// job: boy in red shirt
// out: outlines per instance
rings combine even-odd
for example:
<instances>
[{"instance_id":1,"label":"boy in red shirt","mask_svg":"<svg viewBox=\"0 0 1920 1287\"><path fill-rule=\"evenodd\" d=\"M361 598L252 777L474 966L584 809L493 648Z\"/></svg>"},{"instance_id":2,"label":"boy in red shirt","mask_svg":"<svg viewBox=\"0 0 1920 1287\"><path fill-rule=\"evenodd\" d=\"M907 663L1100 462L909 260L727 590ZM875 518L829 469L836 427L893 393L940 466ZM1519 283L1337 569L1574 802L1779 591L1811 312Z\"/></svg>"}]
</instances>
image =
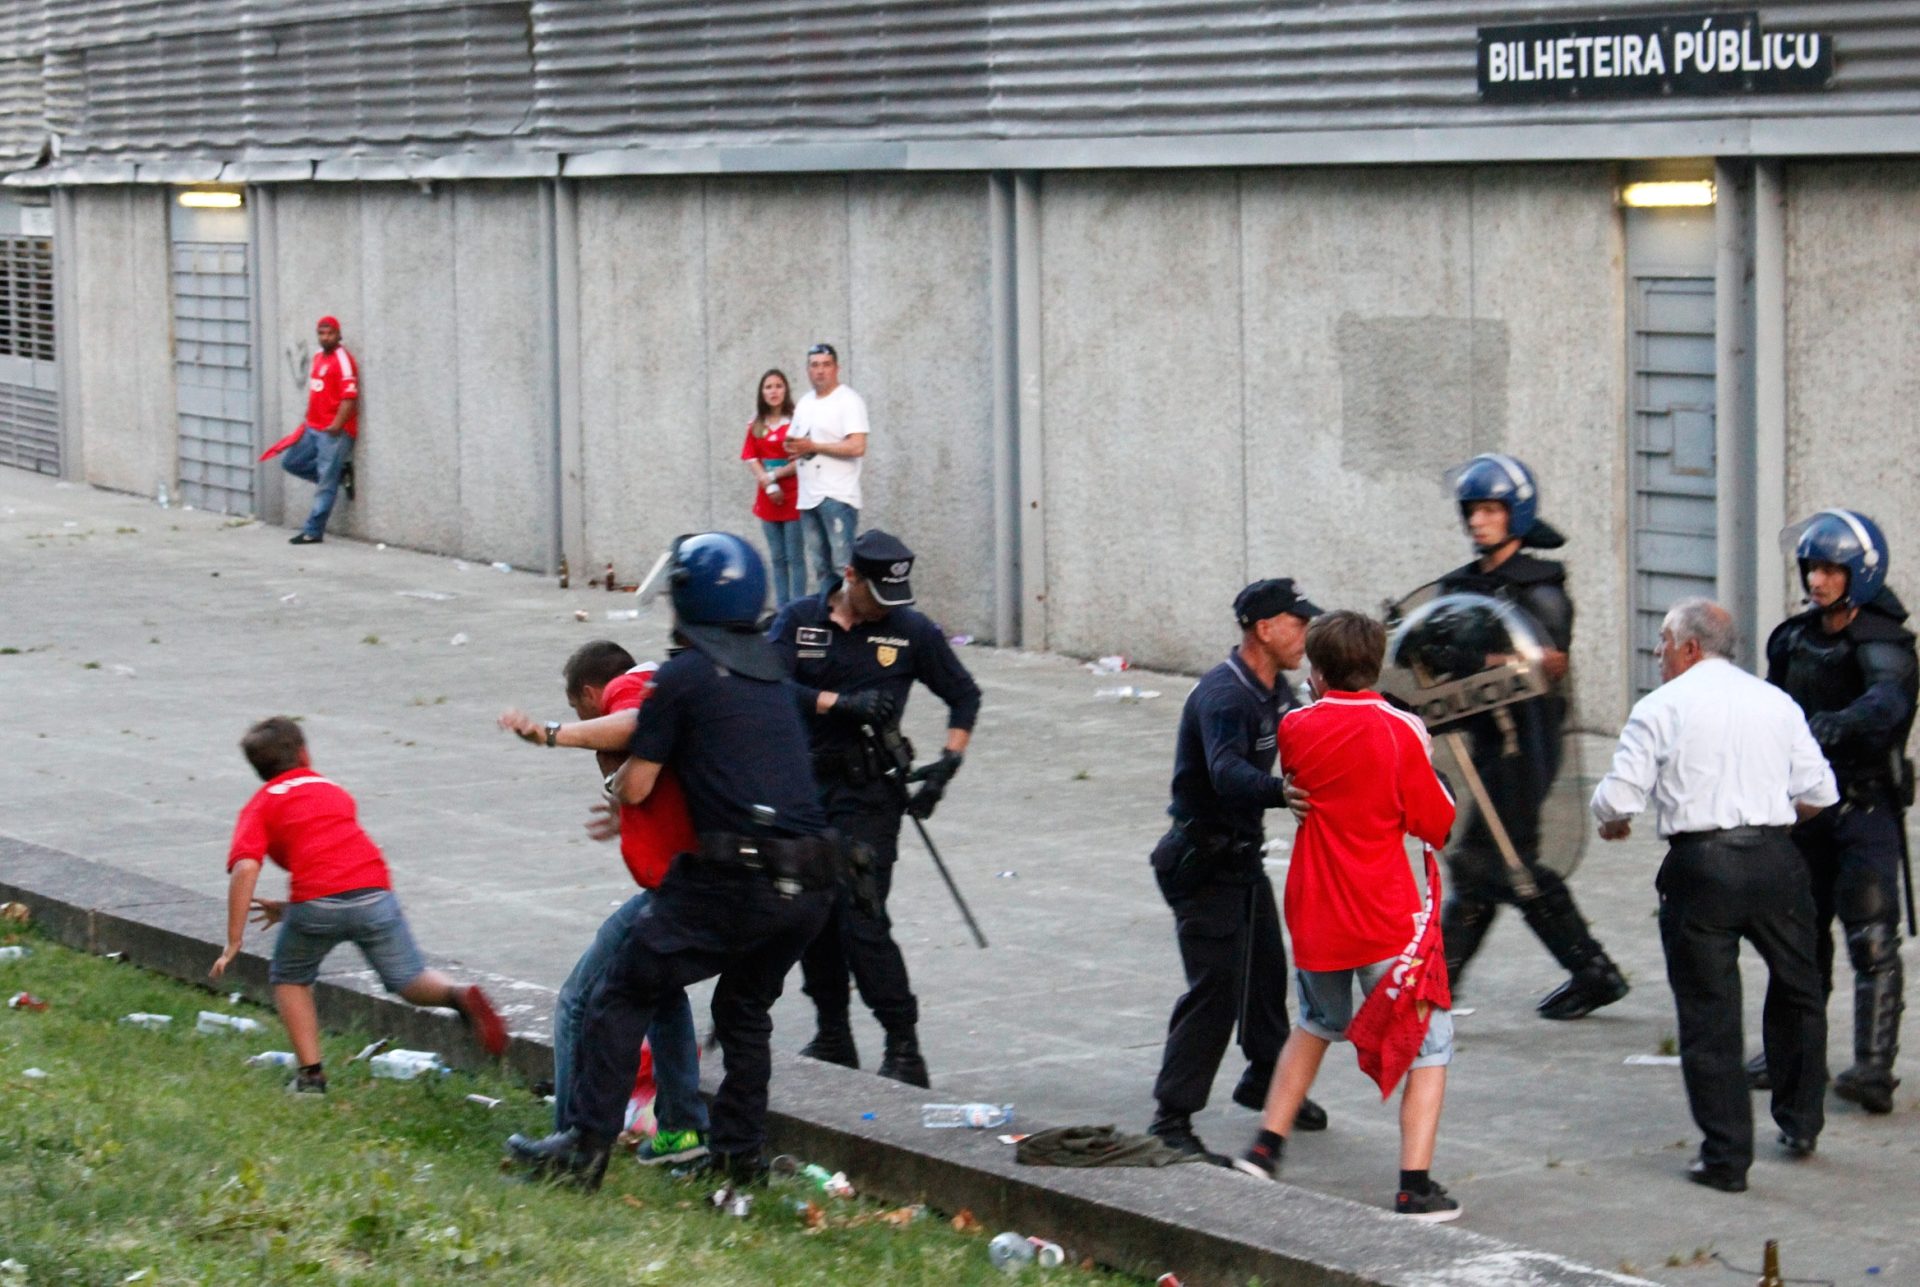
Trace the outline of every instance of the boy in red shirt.
<instances>
[{"instance_id":1,"label":"boy in red shirt","mask_svg":"<svg viewBox=\"0 0 1920 1287\"><path fill-rule=\"evenodd\" d=\"M250 728L240 746L264 783L239 814L227 864L230 875L227 947L209 971L218 980L241 949L250 908L261 925L282 924L268 972L277 1009L288 1030L300 1068L288 1090L301 1094L325 1094L326 1086L312 987L325 956L342 941L357 944L386 987L418 1006L452 1008L459 1012L490 1055L502 1055L509 1041L503 1024L479 986L460 987L425 965L399 905L381 852L358 824L355 801L346 791L314 771L300 726L288 717L271 717ZM290 896L285 902L252 897L266 858L290 872Z\"/></svg>"},{"instance_id":2,"label":"boy in red shirt","mask_svg":"<svg viewBox=\"0 0 1920 1287\"><path fill-rule=\"evenodd\" d=\"M1423 907L1404 845L1408 834L1433 846L1443 845L1454 821L1454 801L1432 767L1430 742L1422 722L1367 689L1379 680L1386 633L1379 623L1357 612L1332 612L1312 622L1305 642L1315 703L1285 715L1278 732L1280 762L1291 783L1305 791L1311 804L1294 843L1285 892L1285 918L1292 943L1299 1008L1267 1094L1262 1132L1234 1166L1261 1178L1275 1178L1295 1114L1307 1095L1330 1043L1344 1038L1359 996L1372 992L1415 933ZM1433 1007L1422 1044L1407 1076L1401 1111L1401 1176L1395 1212L1433 1222L1457 1219L1461 1207L1429 1175L1453 1041L1450 1013Z\"/></svg>"},{"instance_id":3,"label":"boy in red shirt","mask_svg":"<svg viewBox=\"0 0 1920 1287\"><path fill-rule=\"evenodd\" d=\"M588 1001L613 960L630 927L643 912L676 856L699 847L677 776L664 770L651 794L640 805L600 801L586 829L597 840L619 839L622 857L640 891L608 917L563 984L556 999L553 1024L556 1128L565 1125L571 1067L581 1055L577 1047ZM563 668L567 700L579 721L539 723L515 709L502 714L499 724L534 744L596 749L603 777L625 761L640 707L651 692L657 663L637 663L626 649L613 641L595 640L576 649ZM658 1007L646 1041L652 1062L657 1132L639 1148L638 1159L644 1166L693 1160L707 1154L708 1109L699 1089L698 1044L690 1005L683 992Z\"/></svg>"}]
</instances>

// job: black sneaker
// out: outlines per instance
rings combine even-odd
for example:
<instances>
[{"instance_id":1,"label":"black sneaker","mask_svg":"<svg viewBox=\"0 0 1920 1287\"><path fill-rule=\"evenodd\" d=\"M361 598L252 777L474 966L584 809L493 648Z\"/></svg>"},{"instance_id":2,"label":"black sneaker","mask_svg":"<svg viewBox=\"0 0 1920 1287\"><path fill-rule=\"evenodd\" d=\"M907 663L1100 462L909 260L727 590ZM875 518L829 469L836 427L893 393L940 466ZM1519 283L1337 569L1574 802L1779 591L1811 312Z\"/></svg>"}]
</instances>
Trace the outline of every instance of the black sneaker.
<instances>
[{"instance_id":1,"label":"black sneaker","mask_svg":"<svg viewBox=\"0 0 1920 1287\"><path fill-rule=\"evenodd\" d=\"M1255 1178L1270 1181L1276 1180L1283 1159L1285 1142L1283 1138L1277 1148L1270 1150L1267 1146L1257 1143L1250 1147L1241 1155L1231 1162L1232 1168Z\"/></svg>"},{"instance_id":2,"label":"black sneaker","mask_svg":"<svg viewBox=\"0 0 1920 1287\"><path fill-rule=\"evenodd\" d=\"M1169 1149L1188 1156L1197 1157L1208 1164L1225 1168L1231 1167L1231 1160L1224 1155L1213 1152L1207 1148L1190 1126L1157 1123L1149 1133Z\"/></svg>"},{"instance_id":3,"label":"black sneaker","mask_svg":"<svg viewBox=\"0 0 1920 1287\"><path fill-rule=\"evenodd\" d=\"M1782 1130L1778 1137L1778 1143L1786 1154L1792 1159L1799 1160L1811 1157L1817 1150L1817 1139L1813 1137L1793 1136Z\"/></svg>"},{"instance_id":4,"label":"black sneaker","mask_svg":"<svg viewBox=\"0 0 1920 1287\"><path fill-rule=\"evenodd\" d=\"M307 545L323 543L323 537L311 535L303 531L290 538L288 544L293 545Z\"/></svg>"},{"instance_id":5,"label":"black sneaker","mask_svg":"<svg viewBox=\"0 0 1920 1287\"><path fill-rule=\"evenodd\" d=\"M600 1187L608 1164L610 1151L608 1145L587 1138L577 1129L572 1128L538 1139L516 1133L509 1138L506 1147L508 1165L532 1177L570 1185L592 1192Z\"/></svg>"},{"instance_id":6,"label":"black sneaker","mask_svg":"<svg viewBox=\"0 0 1920 1287\"><path fill-rule=\"evenodd\" d=\"M1256 1112L1263 1111L1272 1073L1272 1068L1250 1065L1233 1090L1232 1099L1235 1104ZM1327 1129L1329 1118L1324 1108L1307 1097L1296 1112L1293 1125L1296 1130L1312 1132Z\"/></svg>"},{"instance_id":7,"label":"black sneaker","mask_svg":"<svg viewBox=\"0 0 1920 1287\"><path fill-rule=\"evenodd\" d=\"M1449 1222L1459 1218L1463 1212L1461 1204L1450 1196L1445 1188L1437 1183L1431 1183L1427 1191L1418 1194L1405 1190L1396 1193L1395 1214L1422 1222L1435 1223Z\"/></svg>"},{"instance_id":8,"label":"black sneaker","mask_svg":"<svg viewBox=\"0 0 1920 1287\"><path fill-rule=\"evenodd\" d=\"M340 478L341 487L349 502L355 498L356 491L355 472L353 463L349 461L344 465Z\"/></svg>"},{"instance_id":9,"label":"black sneaker","mask_svg":"<svg viewBox=\"0 0 1920 1287\"><path fill-rule=\"evenodd\" d=\"M287 1094L297 1096L324 1096L327 1092L327 1080L324 1073L312 1074L300 1070L286 1086Z\"/></svg>"}]
</instances>

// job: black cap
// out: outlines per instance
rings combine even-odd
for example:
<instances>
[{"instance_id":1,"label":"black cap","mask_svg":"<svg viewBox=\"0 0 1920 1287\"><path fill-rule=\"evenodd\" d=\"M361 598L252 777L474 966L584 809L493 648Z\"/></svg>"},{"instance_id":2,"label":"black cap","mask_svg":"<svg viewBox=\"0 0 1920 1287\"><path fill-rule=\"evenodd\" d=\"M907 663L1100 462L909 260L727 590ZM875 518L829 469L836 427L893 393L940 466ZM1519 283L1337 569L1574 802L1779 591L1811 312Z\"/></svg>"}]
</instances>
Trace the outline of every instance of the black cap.
<instances>
[{"instance_id":1,"label":"black cap","mask_svg":"<svg viewBox=\"0 0 1920 1287\"><path fill-rule=\"evenodd\" d=\"M909 579L915 556L900 540L882 530L870 529L857 536L852 548L852 564L869 583L875 598L881 605L889 607L909 605L915 602Z\"/></svg>"},{"instance_id":2,"label":"black cap","mask_svg":"<svg viewBox=\"0 0 1920 1287\"><path fill-rule=\"evenodd\" d=\"M1235 597L1234 610L1237 622L1244 629L1258 622L1282 614L1292 615L1303 620L1310 620L1322 613L1322 609L1305 598L1290 577L1259 580L1248 585Z\"/></svg>"}]
</instances>

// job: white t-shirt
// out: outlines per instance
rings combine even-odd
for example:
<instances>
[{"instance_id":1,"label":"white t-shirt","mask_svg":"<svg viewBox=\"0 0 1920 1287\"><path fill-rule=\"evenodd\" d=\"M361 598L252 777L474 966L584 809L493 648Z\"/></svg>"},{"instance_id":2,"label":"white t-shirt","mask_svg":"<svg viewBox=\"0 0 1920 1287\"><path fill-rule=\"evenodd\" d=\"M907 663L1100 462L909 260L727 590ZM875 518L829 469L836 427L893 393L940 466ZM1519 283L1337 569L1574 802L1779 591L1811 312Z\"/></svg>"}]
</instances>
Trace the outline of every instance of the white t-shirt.
<instances>
[{"instance_id":1,"label":"white t-shirt","mask_svg":"<svg viewBox=\"0 0 1920 1287\"><path fill-rule=\"evenodd\" d=\"M788 439L809 438L821 443L841 443L852 435L869 433L868 412L863 398L843 383L823 398L809 390L794 408ZM861 507L860 482L862 459L815 455L798 459L798 509L815 509L823 499L834 499L857 509Z\"/></svg>"}]
</instances>

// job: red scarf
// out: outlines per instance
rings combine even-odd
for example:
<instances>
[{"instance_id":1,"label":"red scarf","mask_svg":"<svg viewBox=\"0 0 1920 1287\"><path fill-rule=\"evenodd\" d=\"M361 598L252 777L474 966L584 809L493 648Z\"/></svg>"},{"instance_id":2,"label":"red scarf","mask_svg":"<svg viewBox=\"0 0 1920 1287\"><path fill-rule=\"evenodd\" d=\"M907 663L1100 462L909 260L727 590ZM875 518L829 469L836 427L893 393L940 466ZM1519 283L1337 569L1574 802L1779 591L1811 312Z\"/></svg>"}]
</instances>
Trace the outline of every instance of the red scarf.
<instances>
[{"instance_id":1,"label":"red scarf","mask_svg":"<svg viewBox=\"0 0 1920 1287\"><path fill-rule=\"evenodd\" d=\"M259 457L259 461L265 461L291 448L306 431L304 426L267 448Z\"/></svg>"},{"instance_id":2,"label":"red scarf","mask_svg":"<svg viewBox=\"0 0 1920 1287\"><path fill-rule=\"evenodd\" d=\"M1372 991L1349 1025L1347 1035L1356 1047L1359 1067L1381 1087L1383 1100L1388 1097L1412 1064L1424 1041L1433 1008L1450 1009L1451 999L1438 913L1440 878L1434 849L1426 847L1426 892L1422 909L1415 917L1413 937Z\"/></svg>"}]
</instances>

